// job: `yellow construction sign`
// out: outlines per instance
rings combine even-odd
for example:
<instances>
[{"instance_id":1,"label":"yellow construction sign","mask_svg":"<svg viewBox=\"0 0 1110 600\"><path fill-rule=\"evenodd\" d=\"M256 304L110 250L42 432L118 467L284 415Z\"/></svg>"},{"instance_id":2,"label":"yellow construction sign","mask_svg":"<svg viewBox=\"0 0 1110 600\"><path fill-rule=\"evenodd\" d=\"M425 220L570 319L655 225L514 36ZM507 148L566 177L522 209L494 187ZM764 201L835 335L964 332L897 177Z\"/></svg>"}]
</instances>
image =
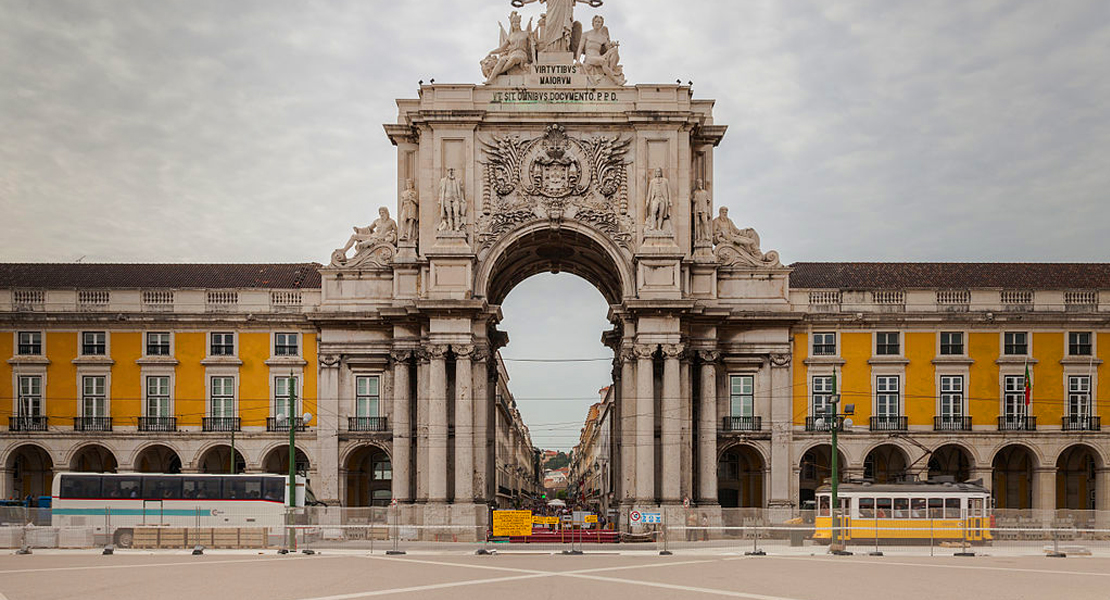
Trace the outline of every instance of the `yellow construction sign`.
<instances>
[{"instance_id":1,"label":"yellow construction sign","mask_svg":"<svg viewBox=\"0 0 1110 600\"><path fill-rule=\"evenodd\" d=\"M510 536L530 536L532 529L532 515L530 510L495 510L493 513L493 536L499 537Z\"/></svg>"},{"instance_id":2,"label":"yellow construction sign","mask_svg":"<svg viewBox=\"0 0 1110 600\"><path fill-rule=\"evenodd\" d=\"M588 524L598 524L598 516L595 514L589 514L584 517L584 522Z\"/></svg>"},{"instance_id":3,"label":"yellow construction sign","mask_svg":"<svg viewBox=\"0 0 1110 600\"><path fill-rule=\"evenodd\" d=\"M533 524L542 525L556 525L560 522L557 516L539 516L537 515L532 517Z\"/></svg>"}]
</instances>

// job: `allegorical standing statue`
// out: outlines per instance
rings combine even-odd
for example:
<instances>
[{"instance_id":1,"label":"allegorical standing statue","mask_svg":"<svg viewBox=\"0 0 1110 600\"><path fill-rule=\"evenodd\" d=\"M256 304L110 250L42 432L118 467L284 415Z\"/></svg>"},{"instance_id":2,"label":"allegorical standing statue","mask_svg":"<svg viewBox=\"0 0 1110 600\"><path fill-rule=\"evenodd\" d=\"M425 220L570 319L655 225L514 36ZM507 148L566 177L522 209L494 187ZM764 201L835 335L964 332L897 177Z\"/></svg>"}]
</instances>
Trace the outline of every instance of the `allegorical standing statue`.
<instances>
[{"instance_id":1,"label":"allegorical standing statue","mask_svg":"<svg viewBox=\"0 0 1110 600\"><path fill-rule=\"evenodd\" d=\"M406 188L400 193L400 235L399 237L401 241L415 241L418 237L418 220L419 202L418 195L414 186L414 179L406 179Z\"/></svg>"},{"instance_id":2,"label":"allegorical standing statue","mask_svg":"<svg viewBox=\"0 0 1110 600\"><path fill-rule=\"evenodd\" d=\"M466 212L465 197L459 180L455 178L455 168L449 168L445 177L440 180L439 196L441 219L439 231L462 231L465 225L464 219Z\"/></svg>"},{"instance_id":3,"label":"allegorical standing statue","mask_svg":"<svg viewBox=\"0 0 1110 600\"><path fill-rule=\"evenodd\" d=\"M578 43L574 38L575 26L573 11L576 4L583 3L595 8L599 7L603 4L603 0L538 0L547 6L544 34L541 40L540 50L556 52L571 52L575 50ZM512 5L519 8L537 1L537 0L512 0Z\"/></svg>"},{"instance_id":4,"label":"allegorical standing statue","mask_svg":"<svg viewBox=\"0 0 1110 600\"><path fill-rule=\"evenodd\" d=\"M608 29L604 24L604 18L597 14L592 21L592 29L584 33L575 51L575 58L584 57L581 63L587 76L596 84L601 83L606 77L613 85L622 85L626 83L618 52L619 43L611 40Z\"/></svg>"},{"instance_id":5,"label":"allegorical standing statue","mask_svg":"<svg viewBox=\"0 0 1110 600\"><path fill-rule=\"evenodd\" d=\"M662 168L656 168L649 184L645 204L647 212L645 223L645 231L656 233L664 232L665 223L669 217L671 204L669 182L664 176Z\"/></svg>"},{"instance_id":6,"label":"allegorical standing statue","mask_svg":"<svg viewBox=\"0 0 1110 600\"><path fill-rule=\"evenodd\" d=\"M702 179L697 179L692 199L694 222L694 240L708 245L712 244L713 234L712 199Z\"/></svg>"},{"instance_id":7,"label":"allegorical standing statue","mask_svg":"<svg viewBox=\"0 0 1110 600\"><path fill-rule=\"evenodd\" d=\"M508 73L516 67L525 67L533 61L531 21L527 31L521 30L521 16L514 10L510 16L510 29L507 34L502 26L501 45L493 50L480 63L488 84L497 76Z\"/></svg>"}]
</instances>

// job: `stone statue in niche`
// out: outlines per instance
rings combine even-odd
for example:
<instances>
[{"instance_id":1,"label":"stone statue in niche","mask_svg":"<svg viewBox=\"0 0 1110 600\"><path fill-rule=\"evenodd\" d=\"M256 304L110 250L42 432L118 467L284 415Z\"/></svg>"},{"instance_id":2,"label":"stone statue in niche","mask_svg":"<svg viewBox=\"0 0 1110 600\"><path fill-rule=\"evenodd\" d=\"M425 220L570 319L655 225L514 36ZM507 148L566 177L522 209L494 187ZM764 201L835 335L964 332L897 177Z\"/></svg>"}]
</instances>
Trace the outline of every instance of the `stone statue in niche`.
<instances>
[{"instance_id":1,"label":"stone statue in niche","mask_svg":"<svg viewBox=\"0 0 1110 600\"><path fill-rule=\"evenodd\" d=\"M603 0L538 0L546 5L547 9L543 34L540 40L540 51L551 52L571 52L577 48L582 31L582 25L574 21L573 9L575 5L581 3L596 8L603 4ZM537 0L512 0L511 4L515 7L519 8L537 1Z\"/></svg>"},{"instance_id":2,"label":"stone statue in niche","mask_svg":"<svg viewBox=\"0 0 1110 600\"><path fill-rule=\"evenodd\" d=\"M694 224L694 235L695 245L706 247L712 245L713 233L712 200L708 190L706 190L704 180L697 179L692 197Z\"/></svg>"},{"instance_id":3,"label":"stone statue in niche","mask_svg":"<svg viewBox=\"0 0 1110 600\"><path fill-rule=\"evenodd\" d=\"M498 48L491 51L480 63L488 85L496 77L503 74L511 74L515 71L521 71L533 62L534 56L532 45L533 37L531 20L527 31L521 30L521 16L514 10L510 16L510 29L507 33L502 26L501 31L501 42Z\"/></svg>"},{"instance_id":4,"label":"stone statue in niche","mask_svg":"<svg viewBox=\"0 0 1110 600\"><path fill-rule=\"evenodd\" d=\"M354 227L354 232L344 247L334 251L332 255L332 264L336 266L349 266L366 262L370 254L382 254L392 258L398 237L398 228L396 223L390 216L387 207L380 207L379 212L379 218L367 227ZM345 255L354 246L356 251L355 256L349 259Z\"/></svg>"},{"instance_id":5,"label":"stone statue in niche","mask_svg":"<svg viewBox=\"0 0 1110 600\"><path fill-rule=\"evenodd\" d=\"M763 267L781 267L778 253L774 251L763 253L760 249L760 239L758 233L752 228L738 229L728 216L728 211L727 207L720 207L719 216L713 220L713 241L717 248L717 255L719 262L726 266L739 264Z\"/></svg>"},{"instance_id":6,"label":"stone statue in niche","mask_svg":"<svg viewBox=\"0 0 1110 600\"><path fill-rule=\"evenodd\" d=\"M593 29L584 33L575 52L576 58L583 57L581 61L585 73L592 84L597 85L608 82L612 85L622 86L626 83L618 52L619 43L611 40L602 16L598 15L593 18Z\"/></svg>"},{"instance_id":7,"label":"stone statue in niche","mask_svg":"<svg viewBox=\"0 0 1110 600\"><path fill-rule=\"evenodd\" d=\"M464 193L460 182L455 176L455 168L448 168L447 174L440 182L439 197L441 220L438 230L442 232L458 232L463 231L465 225L464 220L466 209Z\"/></svg>"},{"instance_id":8,"label":"stone statue in niche","mask_svg":"<svg viewBox=\"0 0 1110 600\"><path fill-rule=\"evenodd\" d=\"M669 181L663 175L662 168L656 168L648 186L645 205L646 209L645 233L659 235L668 233L671 204Z\"/></svg>"},{"instance_id":9,"label":"stone statue in niche","mask_svg":"<svg viewBox=\"0 0 1110 600\"><path fill-rule=\"evenodd\" d=\"M414 179L406 179L406 187L400 195L400 234L399 239L404 242L411 241L416 241L418 237L418 220L419 202L418 195L414 186Z\"/></svg>"}]
</instances>

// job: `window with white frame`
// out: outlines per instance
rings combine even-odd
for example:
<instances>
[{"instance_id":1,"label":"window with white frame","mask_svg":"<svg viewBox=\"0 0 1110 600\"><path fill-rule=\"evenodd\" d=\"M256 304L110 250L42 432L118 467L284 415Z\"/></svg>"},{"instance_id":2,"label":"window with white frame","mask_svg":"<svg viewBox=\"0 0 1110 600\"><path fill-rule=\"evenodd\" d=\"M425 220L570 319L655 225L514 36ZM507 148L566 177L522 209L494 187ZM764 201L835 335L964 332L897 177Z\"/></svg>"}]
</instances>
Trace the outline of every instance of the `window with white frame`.
<instances>
[{"instance_id":1,"label":"window with white frame","mask_svg":"<svg viewBox=\"0 0 1110 600\"><path fill-rule=\"evenodd\" d=\"M22 375L18 377L18 416L25 417L39 417L44 415L44 410L42 392L42 375Z\"/></svg>"},{"instance_id":2,"label":"window with white frame","mask_svg":"<svg viewBox=\"0 0 1110 600\"><path fill-rule=\"evenodd\" d=\"M297 356L299 353L298 333L274 333L274 356Z\"/></svg>"},{"instance_id":3,"label":"window with white frame","mask_svg":"<svg viewBox=\"0 0 1110 600\"><path fill-rule=\"evenodd\" d=\"M17 354L26 356L29 355L42 355L42 333L37 331L20 331L18 335Z\"/></svg>"},{"instance_id":4,"label":"window with white frame","mask_svg":"<svg viewBox=\"0 0 1110 600\"><path fill-rule=\"evenodd\" d=\"M81 416L86 417L103 417L107 416L106 381L106 377L102 375L95 376L82 376L82 399Z\"/></svg>"},{"instance_id":5,"label":"window with white frame","mask_svg":"<svg viewBox=\"0 0 1110 600\"><path fill-rule=\"evenodd\" d=\"M1067 415L1070 417L1086 417L1091 416L1091 377L1084 375L1082 376L1070 376L1068 379L1068 392Z\"/></svg>"},{"instance_id":6,"label":"window with white frame","mask_svg":"<svg viewBox=\"0 0 1110 600\"><path fill-rule=\"evenodd\" d=\"M883 417L891 417L900 415L900 376L877 376L876 381L876 416Z\"/></svg>"},{"instance_id":7,"label":"window with white frame","mask_svg":"<svg viewBox=\"0 0 1110 600\"><path fill-rule=\"evenodd\" d=\"M754 377L750 375L732 375L730 378L730 416L735 417L750 417L754 416Z\"/></svg>"},{"instance_id":8,"label":"window with white frame","mask_svg":"<svg viewBox=\"0 0 1110 600\"><path fill-rule=\"evenodd\" d=\"M957 418L964 416L964 377L959 375L940 376L940 416L947 418Z\"/></svg>"},{"instance_id":9,"label":"window with white frame","mask_svg":"<svg viewBox=\"0 0 1110 600\"><path fill-rule=\"evenodd\" d=\"M1004 416L1009 417L1018 417L1026 415L1025 394L1025 380L1024 375L1008 375L1004 377L1004 387L1003 410Z\"/></svg>"},{"instance_id":10,"label":"window with white frame","mask_svg":"<svg viewBox=\"0 0 1110 600\"><path fill-rule=\"evenodd\" d=\"M170 376L146 376L146 404L144 412L146 417L164 418L172 416L171 408L170 385Z\"/></svg>"},{"instance_id":11,"label":"window with white frame","mask_svg":"<svg viewBox=\"0 0 1110 600\"><path fill-rule=\"evenodd\" d=\"M1071 356L1092 356L1092 332L1069 332L1068 337L1068 354Z\"/></svg>"},{"instance_id":12,"label":"window with white frame","mask_svg":"<svg viewBox=\"0 0 1110 600\"><path fill-rule=\"evenodd\" d=\"M171 351L170 338L170 333L166 332L148 332L146 335L146 356L169 356Z\"/></svg>"},{"instance_id":13,"label":"window with white frame","mask_svg":"<svg viewBox=\"0 0 1110 600\"><path fill-rule=\"evenodd\" d=\"M940 354L948 356L962 356L964 353L964 334L961 332L940 332Z\"/></svg>"},{"instance_id":14,"label":"window with white frame","mask_svg":"<svg viewBox=\"0 0 1110 600\"><path fill-rule=\"evenodd\" d=\"M825 416L829 413L832 402L834 381L834 377L830 376L816 376L812 378L812 416L817 417L821 417Z\"/></svg>"},{"instance_id":15,"label":"window with white frame","mask_svg":"<svg viewBox=\"0 0 1110 600\"><path fill-rule=\"evenodd\" d=\"M1028 336L1027 332L1004 332L1003 354L1009 356L1024 356L1028 355Z\"/></svg>"},{"instance_id":16,"label":"window with white frame","mask_svg":"<svg viewBox=\"0 0 1110 600\"><path fill-rule=\"evenodd\" d=\"M380 416L380 378L376 376L358 376L356 379L356 404L355 409L357 417L376 417Z\"/></svg>"},{"instance_id":17,"label":"window with white frame","mask_svg":"<svg viewBox=\"0 0 1110 600\"><path fill-rule=\"evenodd\" d=\"M210 384L211 394L209 411L211 417L224 418L230 418L235 416L235 378L231 376L215 376L210 379Z\"/></svg>"},{"instance_id":18,"label":"window with white frame","mask_svg":"<svg viewBox=\"0 0 1110 600\"><path fill-rule=\"evenodd\" d=\"M82 337L81 354L87 356L102 356L107 354L106 332L83 332Z\"/></svg>"},{"instance_id":19,"label":"window with white frame","mask_svg":"<svg viewBox=\"0 0 1110 600\"><path fill-rule=\"evenodd\" d=\"M214 332L210 334L210 356L235 356L235 351L234 334L230 332Z\"/></svg>"},{"instance_id":20,"label":"window with white frame","mask_svg":"<svg viewBox=\"0 0 1110 600\"><path fill-rule=\"evenodd\" d=\"M274 401L272 414L276 417L278 414L288 416L289 410L289 399L291 394L295 394L297 389L297 377L281 376L274 377ZM293 417L300 414L300 397L295 398L295 404L293 412Z\"/></svg>"},{"instance_id":21,"label":"window with white frame","mask_svg":"<svg viewBox=\"0 0 1110 600\"><path fill-rule=\"evenodd\" d=\"M836 334L832 332L819 332L813 334L813 355L818 356L828 356L836 354Z\"/></svg>"},{"instance_id":22,"label":"window with white frame","mask_svg":"<svg viewBox=\"0 0 1110 600\"><path fill-rule=\"evenodd\" d=\"M900 332L878 332L876 335L876 355L892 355L896 356L900 354Z\"/></svg>"}]
</instances>

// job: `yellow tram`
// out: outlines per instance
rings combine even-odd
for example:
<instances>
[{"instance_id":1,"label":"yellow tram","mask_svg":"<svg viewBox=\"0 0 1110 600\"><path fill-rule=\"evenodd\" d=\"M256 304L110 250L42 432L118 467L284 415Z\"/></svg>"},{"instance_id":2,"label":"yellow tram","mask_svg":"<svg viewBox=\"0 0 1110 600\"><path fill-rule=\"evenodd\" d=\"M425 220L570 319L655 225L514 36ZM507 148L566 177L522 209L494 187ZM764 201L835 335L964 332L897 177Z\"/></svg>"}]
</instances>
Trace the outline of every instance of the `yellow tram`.
<instances>
[{"instance_id":1,"label":"yellow tram","mask_svg":"<svg viewBox=\"0 0 1110 600\"><path fill-rule=\"evenodd\" d=\"M842 543L850 542L865 543L870 541L907 543L935 541L963 541L984 544L992 539L991 495L979 481L965 483L929 482L886 483L850 482L838 486L838 497L840 502L838 539ZM819 543L829 543L833 537L831 506L831 486L825 485L817 490L814 540Z\"/></svg>"}]
</instances>

